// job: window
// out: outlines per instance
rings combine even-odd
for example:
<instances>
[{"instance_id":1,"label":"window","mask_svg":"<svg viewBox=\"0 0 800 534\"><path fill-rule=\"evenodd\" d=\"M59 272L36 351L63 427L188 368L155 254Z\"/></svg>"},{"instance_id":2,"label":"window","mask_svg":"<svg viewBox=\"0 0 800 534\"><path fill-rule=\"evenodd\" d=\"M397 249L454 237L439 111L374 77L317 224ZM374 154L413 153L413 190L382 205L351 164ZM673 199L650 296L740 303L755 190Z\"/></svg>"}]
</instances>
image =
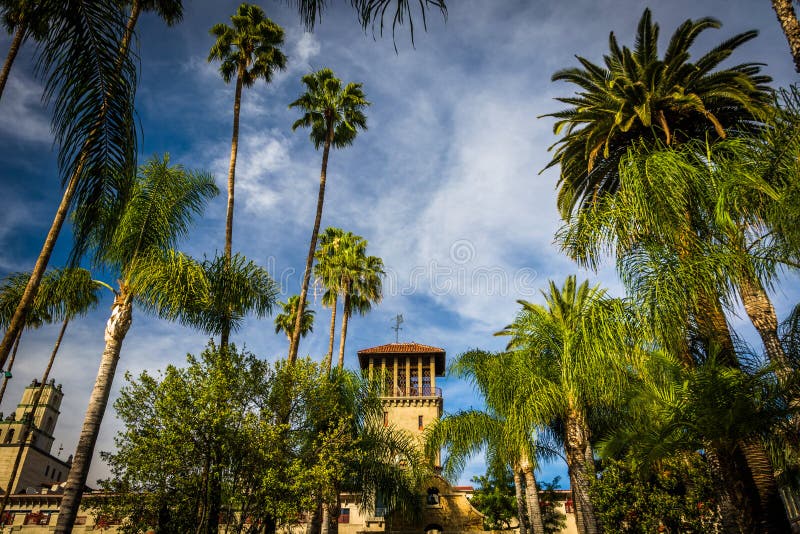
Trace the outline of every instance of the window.
<instances>
[{"instance_id":1,"label":"window","mask_svg":"<svg viewBox=\"0 0 800 534\"><path fill-rule=\"evenodd\" d=\"M426 505L429 506L440 506L440 501L439 490L433 486L432 488L428 488L427 492Z\"/></svg>"},{"instance_id":2,"label":"window","mask_svg":"<svg viewBox=\"0 0 800 534\"><path fill-rule=\"evenodd\" d=\"M9 431L8 431L5 439L5 443L11 443L14 435L15 430L13 429L9 429Z\"/></svg>"},{"instance_id":3,"label":"window","mask_svg":"<svg viewBox=\"0 0 800 534\"><path fill-rule=\"evenodd\" d=\"M383 414L383 423L384 427L388 427L388 412L384 411Z\"/></svg>"},{"instance_id":4,"label":"window","mask_svg":"<svg viewBox=\"0 0 800 534\"><path fill-rule=\"evenodd\" d=\"M60 482L61 478L61 471L58 471L56 481L59 482Z\"/></svg>"},{"instance_id":5,"label":"window","mask_svg":"<svg viewBox=\"0 0 800 534\"><path fill-rule=\"evenodd\" d=\"M50 468L49 466L50 465L46 466L45 472L45 476L48 476Z\"/></svg>"},{"instance_id":6,"label":"window","mask_svg":"<svg viewBox=\"0 0 800 534\"><path fill-rule=\"evenodd\" d=\"M348 523L349 525L350 519L350 512L349 508L342 508L340 512L340 514L338 518L338 523Z\"/></svg>"},{"instance_id":7,"label":"window","mask_svg":"<svg viewBox=\"0 0 800 534\"><path fill-rule=\"evenodd\" d=\"M418 428L421 432L424 428L423 421L423 417L424 416L420 415L418 417Z\"/></svg>"}]
</instances>

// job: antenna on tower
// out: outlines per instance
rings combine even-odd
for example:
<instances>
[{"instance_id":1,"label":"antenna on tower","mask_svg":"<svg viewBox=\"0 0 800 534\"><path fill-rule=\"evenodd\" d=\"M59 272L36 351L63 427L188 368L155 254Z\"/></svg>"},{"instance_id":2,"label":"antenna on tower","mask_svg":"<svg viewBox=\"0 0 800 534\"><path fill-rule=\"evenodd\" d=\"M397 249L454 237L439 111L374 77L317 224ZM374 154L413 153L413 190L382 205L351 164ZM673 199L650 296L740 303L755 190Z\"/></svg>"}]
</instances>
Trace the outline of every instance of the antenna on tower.
<instances>
[{"instance_id":1,"label":"antenna on tower","mask_svg":"<svg viewBox=\"0 0 800 534\"><path fill-rule=\"evenodd\" d=\"M391 328L395 331L396 337L396 343L400 342L399 341L399 331L403 329L400 325L404 322L403 315L398 313L394 319L396 325Z\"/></svg>"}]
</instances>

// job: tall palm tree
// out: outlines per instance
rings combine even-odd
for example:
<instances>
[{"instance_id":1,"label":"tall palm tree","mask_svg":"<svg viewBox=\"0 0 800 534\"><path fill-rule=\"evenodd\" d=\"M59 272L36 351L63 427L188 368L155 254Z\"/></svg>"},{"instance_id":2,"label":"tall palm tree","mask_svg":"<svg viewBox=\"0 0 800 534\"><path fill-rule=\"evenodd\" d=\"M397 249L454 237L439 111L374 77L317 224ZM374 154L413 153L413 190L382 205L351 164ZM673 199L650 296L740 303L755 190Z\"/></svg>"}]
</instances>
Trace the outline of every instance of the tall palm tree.
<instances>
[{"instance_id":1,"label":"tall palm tree","mask_svg":"<svg viewBox=\"0 0 800 534\"><path fill-rule=\"evenodd\" d=\"M291 335L295 322L299 297L295 295L290 297L284 304L283 302L277 303L282 307L282 312L275 317L275 333L283 332L291 342ZM301 325L302 331L300 335L304 337L309 333L313 332L313 324L315 311L310 309L304 309Z\"/></svg>"},{"instance_id":2,"label":"tall palm tree","mask_svg":"<svg viewBox=\"0 0 800 534\"><path fill-rule=\"evenodd\" d=\"M366 129L366 117L363 111L370 104L366 99L360 83L349 83L343 87L341 82L330 69L324 68L314 73L303 76L301 80L306 87L306 92L288 106L292 108L298 108L303 112L303 116L292 124L292 130L302 127L310 128L310 138L316 149L323 148L320 181L315 219L306 261L300 296L300 309L305 306L322 214L324 200L329 153L331 148L345 148L353 143L359 129ZM294 362L298 354L301 325L299 316L297 317L289 352L289 361Z\"/></svg>"},{"instance_id":3,"label":"tall palm tree","mask_svg":"<svg viewBox=\"0 0 800 534\"><path fill-rule=\"evenodd\" d=\"M50 321L61 319L62 325L37 390L34 395L32 405L26 417L19 437L19 444L9 479L0 508L0 517L5 510L12 493L25 445L32 430L33 423L43 391L70 320L76 316L85 314L96 305L99 299L99 290L103 287L110 287L103 283L92 279L88 270L76 268L47 272L36 301L45 301L54 312L49 314Z\"/></svg>"},{"instance_id":4,"label":"tall palm tree","mask_svg":"<svg viewBox=\"0 0 800 534\"><path fill-rule=\"evenodd\" d=\"M628 325L623 306L605 296L605 291L597 287L590 287L586 281L578 285L574 276L569 276L560 290L551 280L548 293L543 292L547 304L541 305L519 300L522 308L515 321L496 334L511 336L508 348L515 357L512 361L513 370L507 372L505 387L496 394L505 396L505 405L515 406L514 411L525 415L525 419L545 425L558 421L564 426L563 442L576 509L576 523L581 534L598 532L598 523L589 495L589 484L594 475L588 419L590 406L609 405L623 388L626 380L622 367L627 349L622 342L629 337L624 333Z\"/></svg>"},{"instance_id":5,"label":"tall palm tree","mask_svg":"<svg viewBox=\"0 0 800 534\"><path fill-rule=\"evenodd\" d=\"M23 295L0 345L0 368L4 365L18 332L22 329L66 217L75 204L84 208L72 216L82 218L76 221L72 259L74 264L86 250L89 232L100 217L104 195L119 188L114 176L131 172L136 166L136 135L133 108L136 80L136 66L129 53L139 15L144 10L154 10L170 25L180 20L182 13L182 0L130 0L131 10L127 20L120 8L128 2L107 1L87 2L79 0L52 2L41 0L40 4L49 23L46 35L42 37L38 58L45 81L44 99L46 104L53 103L52 128L60 147L58 161L65 189ZM128 193L116 191L120 196Z\"/></svg>"},{"instance_id":6,"label":"tall palm tree","mask_svg":"<svg viewBox=\"0 0 800 534\"><path fill-rule=\"evenodd\" d=\"M354 311L363 316L370 311L373 303L379 303L382 299L382 277L385 273L382 259L375 256L366 256L362 250L356 249L352 253L345 252L345 268L342 279L343 308L338 366L343 368L345 348L349 319Z\"/></svg>"},{"instance_id":7,"label":"tall palm tree","mask_svg":"<svg viewBox=\"0 0 800 534\"><path fill-rule=\"evenodd\" d=\"M772 6L788 42L795 66L795 70L800 74L800 22L798 19L791 0L772 0Z\"/></svg>"},{"instance_id":8,"label":"tall palm tree","mask_svg":"<svg viewBox=\"0 0 800 534\"><path fill-rule=\"evenodd\" d=\"M135 165L136 137L132 117L136 70L128 52L133 31L132 20L126 21L116 2L107 1L89 2L70 0L62 2L48 2L48 12L51 16L47 34L38 49L39 61L45 81L45 104L53 103L52 127L59 149L58 162L65 190L26 288L0 345L0 366L4 365L18 332L22 329L64 222L72 206L76 204L99 207L98 200L104 192L115 188L113 176ZM85 246L86 234L77 234L74 253L77 257ZM87 228L98 210L84 209L82 227Z\"/></svg>"},{"instance_id":9,"label":"tall palm tree","mask_svg":"<svg viewBox=\"0 0 800 534\"><path fill-rule=\"evenodd\" d=\"M234 100L232 141L228 176L225 245L225 257L230 260L232 253L235 171L238 147L240 107L243 87L251 88L257 80L262 79L269 83L275 70L284 70L287 58L278 47L283 44L283 29L267 18L259 6L242 3L231 18L232 26L221 23L214 25L209 32L217 38L209 53L208 61L221 60L220 70L223 80L228 83L235 78L236 82ZM230 330L224 329L221 336L221 347L227 345Z\"/></svg>"},{"instance_id":10,"label":"tall palm tree","mask_svg":"<svg viewBox=\"0 0 800 534\"><path fill-rule=\"evenodd\" d=\"M325 359L325 366L329 372L331 368L334 341L338 300L341 279L338 273L339 256L338 251L346 234L341 228L327 227L320 237L318 249L315 254L316 264L314 268L315 276L319 279L326 290L322 298L322 305L331 307L331 320L328 349Z\"/></svg>"},{"instance_id":11,"label":"tall palm tree","mask_svg":"<svg viewBox=\"0 0 800 534\"><path fill-rule=\"evenodd\" d=\"M563 135L552 147L556 152L547 167L560 165L558 207L565 218L578 209L591 205L599 196L616 191L619 185L618 168L620 159L635 142L651 143L657 141L670 145L690 139L719 139L746 129L767 109L770 100L769 77L761 75L758 63L744 63L725 69L717 69L738 47L756 37L757 31L748 31L727 39L695 61L690 61L692 44L704 30L721 27L716 19L685 20L671 37L663 58L659 58L657 46L659 26L652 22L650 9L646 9L640 19L634 48L620 47L612 31L609 38L610 53L604 56L604 67L579 57L581 68L570 68L556 72L551 79L571 83L579 87L577 95L556 99L570 106L564 110L546 115L556 118L554 133Z\"/></svg>"},{"instance_id":12,"label":"tall palm tree","mask_svg":"<svg viewBox=\"0 0 800 534\"><path fill-rule=\"evenodd\" d=\"M185 312L203 307L208 291L203 269L197 262L173 249L174 245L189 232L193 216L200 213L208 200L218 192L211 176L185 170L179 166L170 166L168 157L152 160L142 167L136 176L131 176L130 196L106 203L101 225L96 226L91 234L95 263L107 265L118 273L118 289L105 330L106 344L61 503L56 532L65 533L72 529L85 484L91 459L125 337L131 324L133 301L160 317L191 323L194 314Z\"/></svg>"}]
</instances>

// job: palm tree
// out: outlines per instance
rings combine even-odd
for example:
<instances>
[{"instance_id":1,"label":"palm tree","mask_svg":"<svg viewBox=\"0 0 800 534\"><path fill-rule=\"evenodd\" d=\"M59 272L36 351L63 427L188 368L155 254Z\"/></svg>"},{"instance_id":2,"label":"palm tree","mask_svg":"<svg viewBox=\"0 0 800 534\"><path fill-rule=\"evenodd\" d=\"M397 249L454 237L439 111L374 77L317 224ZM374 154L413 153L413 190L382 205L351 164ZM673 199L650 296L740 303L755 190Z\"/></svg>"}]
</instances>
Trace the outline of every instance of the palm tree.
<instances>
[{"instance_id":1,"label":"palm tree","mask_svg":"<svg viewBox=\"0 0 800 534\"><path fill-rule=\"evenodd\" d=\"M188 171L179 166L170 166L167 156L162 159L153 159L143 166L136 176L131 176L130 196L106 204L101 225L96 226L91 235L95 263L104 264L118 272L118 287L105 330L106 344L65 489L55 532L67 533L72 529L85 484L91 459L124 340L131 323L134 301L159 317L191 323L194 315L185 311L203 308L208 291L203 269L196 261L172 249L177 241L188 233L193 215L201 213L208 199L218 193L211 176Z\"/></svg>"},{"instance_id":2,"label":"palm tree","mask_svg":"<svg viewBox=\"0 0 800 534\"><path fill-rule=\"evenodd\" d=\"M28 37L32 37L36 41L40 41L47 35L48 27L48 17L42 8L44 3L30 0L0 0L0 11L2 11L2 24L13 37L6 59L0 72L0 97L1 99L12 66L21 46Z\"/></svg>"},{"instance_id":3,"label":"palm tree","mask_svg":"<svg viewBox=\"0 0 800 534\"><path fill-rule=\"evenodd\" d=\"M346 234L341 228L327 227L320 237L318 249L315 254L316 264L314 268L315 275L321 282L326 289L322 299L322 305L331 307L331 322L329 336L329 344L325 359L325 366L329 372L331 368L334 341L338 300L341 279L338 273L339 256L338 252L340 245Z\"/></svg>"},{"instance_id":4,"label":"palm tree","mask_svg":"<svg viewBox=\"0 0 800 534\"><path fill-rule=\"evenodd\" d=\"M772 5L784 33L787 39L794 62L796 71L800 74L800 21L798 21L796 13L792 4L792 0L772 0Z\"/></svg>"},{"instance_id":5,"label":"palm tree","mask_svg":"<svg viewBox=\"0 0 800 534\"><path fill-rule=\"evenodd\" d=\"M578 56L582 68L571 68L556 72L551 79L576 84L580 89L576 95L556 99L570 106L564 110L546 115L557 118L553 132L564 135L552 147L556 152L547 167L560 165L558 207L565 218L578 209L589 206L604 194L615 192L619 186L618 168L620 159L635 142L651 143L658 140L669 146L690 139L719 139L749 128L767 108L770 100L769 77L761 75L759 64L745 63L726 69L717 69L738 47L756 37L757 31L744 32L726 40L695 61L690 63L690 47L705 29L720 27L720 22L711 18L684 21L672 35L663 58L659 58L657 47L659 27L651 21L651 12L647 8L640 19L634 48L620 47L613 33L609 37L610 54L604 56L604 67Z\"/></svg>"},{"instance_id":6,"label":"palm tree","mask_svg":"<svg viewBox=\"0 0 800 534\"><path fill-rule=\"evenodd\" d=\"M534 474L537 458L548 453L548 449L538 446L534 438L534 424L519 417L519 413L504 412L503 396L496 393L507 385L504 376L512 356L505 354L494 354L478 350L473 350L461 355L450 367L450 373L454 376L471 381L487 403L487 411L473 410L461 411L444 417L429 427L425 435L425 449L428 457L434 457L442 446L447 446L448 456L443 465L443 473L450 478L458 475L463 469L467 459L485 447L489 457L488 464L496 463L511 466L516 488L520 531L525 531L525 519L529 517L531 532L544 532L536 480Z\"/></svg>"},{"instance_id":7,"label":"palm tree","mask_svg":"<svg viewBox=\"0 0 800 534\"><path fill-rule=\"evenodd\" d=\"M382 299L382 277L385 273L382 259L375 256L366 256L362 251L355 249L351 259L346 252L345 260L346 266L342 279L343 314L340 339L338 367L343 367L345 347L349 318L355 312L363 316L370 311L373 303L379 303Z\"/></svg>"},{"instance_id":8,"label":"palm tree","mask_svg":"<svg viewBox=\"0 0 800 534\"><path fill-rule=\"evenodd\" d=\"M414 437L405 432L383 425L383 406L380 399L381 386L379 381L370 381L353 372L338 368L331 373L321 372L318 378L319 388L315 398L309 407L309 415L314 438L308 444L308 462L320 468L319 493L323 500L322 534L328 534L337 532L341 491L360 494L360 509L374 511L376 495L380 494L391 510L406 515L414 514L422 481L430 475Z\"/></svg>"},{"instance_id":9,"label":"palm tree","mask_svg":"<svg viewBox=\"0 0 800 534\"><path fill-rule=\"evenodd\" d=\"M62 324L47 365L33 399L33 405L24 420L16 456L0 508L0 517L6 509L16 478L25 445L32 430L32 424L44 389L67 327L71 319L78 315L83 315L96 305L99 299L98 291L103 287L110 287L105 284L92 279L90 273L84 269L74 268L48 272L45 276L40 291L37 296L37 301L47 302L52 312L48 314L50 321L62 319Z\"/></svg>"},{"instance_id":10,"label":"palm tree","mask_svg":"<svg viewBox=\"0 0 800 534\"><path fill-rule=\"evenodd\" d=\"M284 332L291 343L291 333L295 323L295 318L297 311L297 305L299 301L299 297L295 295L289 298L286 303L280 302L279 304L282 308L282 312L275 317L275 333ZM302 331L300 336L304 337L309 333L313 332L313 325L315 310L305 309L303 312L303 316L301 324Z\"/></svg>"},{"instance_id":11,"label":"palm tree","mask_svg":"<svg viewBox=\"0 0 800 534\"><path fill-rule=\"evenodd\" d=\"M72 259L75 264L88 247L88 235L100 216L104 196L118 187L113 177L127 173L136 166L136 135L133 114L136 73L136 66L129 53L130 45L141 10L155 10L170 24L177 22L182 14L182 0L131 0L131 10L127 20L119 7L121 2L68 0L61 2L42 2L49 22L46 35L42 37L39 60L45 80L44 104L53 103L52 129L60 146L58 161L65 189L23 295L0 345L0 368L4 366L18 333L22 329L66 217L74 204L84 206L76 218ZM127 193L116 191L123 196Z\"/></svg>"},{"instance_id":12,"label":"palm tree","mask_svg":"<svg viewBox=\"0 0 800 534\"><path fill-rule=\"evenodd\" d=\"M238 147L240 106L243 87L251 88L257 80L262 79L269 83L275 70L284 70L287 59L278 47L283 44L283 29L267 18L260 7L243 3L237 9L236 13L231 17L232 27L219 23L212 27L210 33L217 38L209 53L208 61L221 60L220 72L225 82L229 83L235 77L236 83L234 99L233 128L227 190L228 194L226 218L225 249L225 257L230 259L232 255L232 241L234 202L235 171ZM230 330L224 329L221 338L221 347L227 346Z\"/></svg>"},{"instance_id":13,"label":"palm tree","mask_svg":"<svg viewBox=\"0 0 800 534\"><path fill-rule=\"evenodd\" d=\"M575 276L569 276L560 290L551 280L548 293L543 292L547 304L541 305L519 300L522 308L515 321L496 334L511 336L508 348L515 357L511 361L513 368L507 371L504 387L497 395L505 395L504 404L513 407L515 413L524 414L524 419L546 425L558 422L563 426L563 442L576 509L576 523L581 534L598 532L598 524L588 490L594 471L588 421L590 407L609 405L623 389L626 379L622 363L628 348L622 344L629 336L625 333L628 326L625 309L620 303L605 296L605 291L596 286L590 288L587 281L577 286Z\"/></svg>"},{"instance_id":14,"label":"palm tree","mask_svg":"<svg viewBox=\"0 0 800 534\"><path fill-rule=\"evenodd\" d=\"M315 217L300 295L300 309L305 307L313 262L321 220L324 201L328 160L330 149L347 147L353 143L359 129L366 129L366 117L362 111L370 104L366 99L360 83L349 83L343 87L341 82L330 69L325 68L314 73L303 76L302 81L306 88L306 92L288 106L292 108L298 108L303 112L303 116L292 124L292 130L302 127L311 128L310 138L316 149L323 148L319 190ZM299 316L297 317L289 352L289 361L294 362L298 354L301 325Z\"/></svg>"}]
</instances>

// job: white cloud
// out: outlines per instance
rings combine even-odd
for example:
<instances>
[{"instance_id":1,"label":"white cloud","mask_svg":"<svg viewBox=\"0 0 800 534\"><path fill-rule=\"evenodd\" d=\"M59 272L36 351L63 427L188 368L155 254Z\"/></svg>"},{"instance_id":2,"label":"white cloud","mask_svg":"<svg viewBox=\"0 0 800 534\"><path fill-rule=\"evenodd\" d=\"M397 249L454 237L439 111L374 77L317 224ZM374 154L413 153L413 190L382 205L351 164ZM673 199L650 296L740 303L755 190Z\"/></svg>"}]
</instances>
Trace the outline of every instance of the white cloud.
<instances>
[{"instance_id":1,"label":"white cloud","mask_svg":"<svg viewBox=\"0 0 800 534\"><path fill-rule=\"evenodd\" d=\"M50 130L49 120L44 110L41 102L42 88L40 84L28 76L20 68L12 70L0 101L0 132L8 134L20 140L33 142L51 144L53 139Z\"/></svg>"}]
</instances>

